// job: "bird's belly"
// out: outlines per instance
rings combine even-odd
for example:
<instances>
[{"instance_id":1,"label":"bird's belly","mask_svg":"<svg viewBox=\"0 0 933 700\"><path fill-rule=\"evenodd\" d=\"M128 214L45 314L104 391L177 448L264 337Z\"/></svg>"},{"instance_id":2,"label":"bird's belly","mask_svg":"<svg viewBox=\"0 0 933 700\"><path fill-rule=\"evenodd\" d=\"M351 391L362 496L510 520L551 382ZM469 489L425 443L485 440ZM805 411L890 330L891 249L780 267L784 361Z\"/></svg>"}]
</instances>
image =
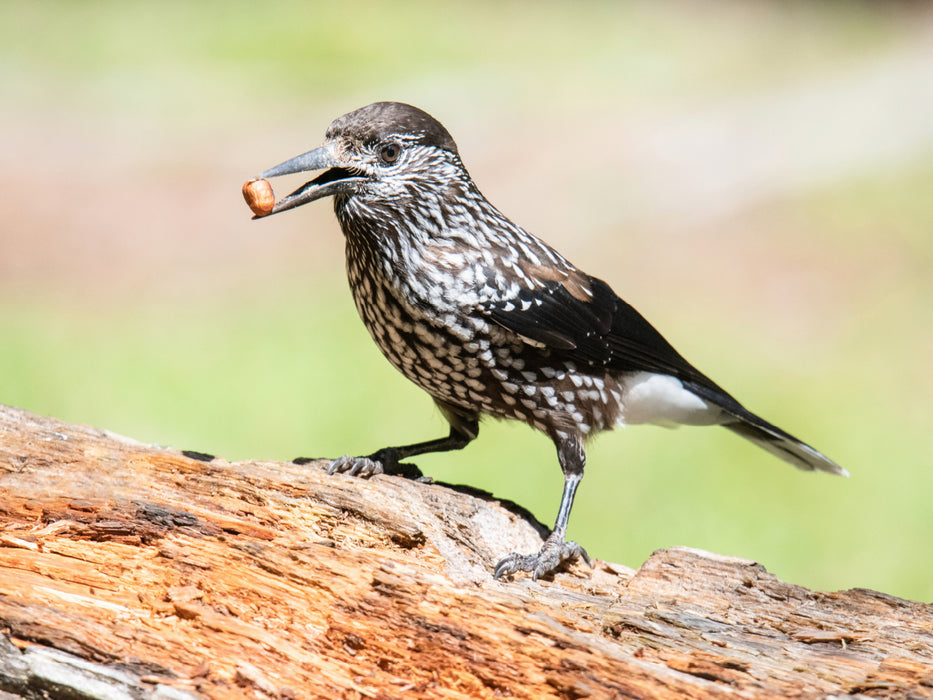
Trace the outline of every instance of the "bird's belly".
<instances>
[{"instance_id":1,"label":"bird's belly","mask_svg":"<svg viewBox=\"0 0 933 700\"><path fill-rule=\"evenodd\" d=\"M436 399L469 410L502 418L519 420L552 435L560 433L586 435L612 428L624 422L623 407L627 388L610 372L578 367L572 362L560 360L545 350L528 345L510 332L464 317L431 319L401 303L390 288L371 279L364 285L353 285L351 279L357 310L371 336L383 354L397 370Z\"/></svg>"},{"instance_id":2,"label":"bird's belly","mask_svg":"<svg viewBox=\"0 0 933 700\"><path fill-rule=\"evenodd\" d=\"M519 420L553 436L557 433L586 435L615 427L620 421L623 389L609 374L597 376L578 371L572 364L559 363L556 367L535 353L529 356L525 345L498 345L488 337L478 337L466 343L436 327L426 327L419 321L411 321L400 327L382 324L378 319L366 324L384 355L403 375L440 401L498 418ZM524 350L526 356L521 360L515 355Z\"/></svg>"},{"instance_id":3,"label":"bird's belly","mask_svg":"<svg viewBox=\"0 0 933 700\"><path fill-rule=\"evenodd\" d=\"M447 325L440 323L431 323L400 304L390 294L378 293L375 298L354 294L356 305L360 316L376 345L393 366L410 380L437 399L472 410L490 410L492 405L489 388L485 380L487 374L480 359L467 349L473 345L467 343Z\"/></svg>"}]
</instances>

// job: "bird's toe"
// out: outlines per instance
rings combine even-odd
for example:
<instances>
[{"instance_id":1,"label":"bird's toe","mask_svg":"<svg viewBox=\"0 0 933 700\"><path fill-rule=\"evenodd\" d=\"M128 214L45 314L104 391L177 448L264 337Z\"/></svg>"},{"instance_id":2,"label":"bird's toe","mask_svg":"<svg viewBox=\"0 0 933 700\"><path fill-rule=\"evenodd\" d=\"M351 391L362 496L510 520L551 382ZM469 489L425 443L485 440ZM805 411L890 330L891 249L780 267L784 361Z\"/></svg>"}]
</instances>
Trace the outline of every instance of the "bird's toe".
<instances>
[{"instance_id":1,"label":"bird's toe","mask_svg":"<svg viewBox=\"0 0 933 700\"><path fill-rule=\"evenodd\" d=\"M533 571L538 559L538 555L523 555L516 553L511 553L499 561L496 566L493 573L494 579L498 579L509 576L522 571Z\"/></svg>"},{"instance_id":2,"label":"bird's toe","mask_svg":"<svg viewBox=\"0 0 933 700\"><path fill-rule=\"evenodd\" d=\"M520 572L531 572L533 580L540 578L549 578L555 573L576 560L581 559L592 569L591 559L583 547L574 541L564 541L559 539L549 538L538 553L530 555L524 555L513 553L508 555L498 562L494 570L494 578L498 579Z\"/></svg>"},{"instance_id":3,"label":"bird's toe","mask_svg":"<svg viewBox=\"0 0 933 700\"><path fill-rule=\"evenodd\" d=\"M342 473L363 478L368 478L375 475L384 473L384 469L382 463L369 457L353 457L345 455L331 462L327 470L328 474Z\"/></svg>"}]
</instances>

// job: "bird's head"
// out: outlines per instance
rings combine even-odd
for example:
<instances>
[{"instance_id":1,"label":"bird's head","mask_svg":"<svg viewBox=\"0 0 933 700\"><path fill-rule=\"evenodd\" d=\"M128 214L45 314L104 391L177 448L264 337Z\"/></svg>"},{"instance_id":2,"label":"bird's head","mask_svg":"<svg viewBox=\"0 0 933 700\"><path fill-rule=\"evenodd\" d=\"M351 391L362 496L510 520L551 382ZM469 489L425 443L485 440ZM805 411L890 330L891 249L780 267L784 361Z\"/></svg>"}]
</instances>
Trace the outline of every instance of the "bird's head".
<instances>
[{"instance_id":1,"label":"bird's head","mask_svg":"<svg viewBox=\"0 0 933 700\"><path fill-rule=\"evenodd\" d=\"M465 175L454 140L443 126L426 112L406 104L391 102L377 102L335 119L327 130L323 145L280 164L260 174L261 179L301 172L325 171L276 203L271 213L277 213L329 196L335 196L338 214L346 207L359 207L361 211L392 203L393 207L404 206L413 199L419 200L433 193L443 195L452 180L462 180Z\"/></svg>"}]
</instances>

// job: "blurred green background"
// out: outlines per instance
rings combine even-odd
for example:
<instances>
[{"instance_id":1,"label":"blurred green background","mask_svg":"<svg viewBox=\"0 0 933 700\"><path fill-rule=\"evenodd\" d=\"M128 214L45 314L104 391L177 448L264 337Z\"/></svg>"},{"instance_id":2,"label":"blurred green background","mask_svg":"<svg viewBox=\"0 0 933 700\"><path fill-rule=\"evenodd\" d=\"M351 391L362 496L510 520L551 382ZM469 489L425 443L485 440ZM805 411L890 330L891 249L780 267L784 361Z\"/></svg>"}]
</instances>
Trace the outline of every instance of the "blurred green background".
<instances>
[{"instance_id":1,"label":"blurred green background","mask_svg":"<svg viewBox=\"0 0 933 700\"><path fill-rule=\"evenodd\" d=\"M933 449L933 11L924 3L761 3L265 2L94 2L6 3L0 6L0 181L0 402L161 444L216 453L229 459L334 456L440 436L446 428L429 399L386 364L357 319L344 278L341 235L327 203L253 223L238 191L252 174L317 145L332 118L377 99L405 100L429 110L451 130L476 181L493 203L634 304L692 361L751 408L827 453L853 473L850 480L800 473L722 430L638 428L603 435L593 444L569 532L595 556L637 566L656 548L680 544L756 559L785 580L821 589L867 588L933 601ZM420 468L437 479L470 484L523 504L549 525L555 514L562 480L550 441L523 426L489 422L467 451L418 459Z\"/></svg>"}]
</instances>

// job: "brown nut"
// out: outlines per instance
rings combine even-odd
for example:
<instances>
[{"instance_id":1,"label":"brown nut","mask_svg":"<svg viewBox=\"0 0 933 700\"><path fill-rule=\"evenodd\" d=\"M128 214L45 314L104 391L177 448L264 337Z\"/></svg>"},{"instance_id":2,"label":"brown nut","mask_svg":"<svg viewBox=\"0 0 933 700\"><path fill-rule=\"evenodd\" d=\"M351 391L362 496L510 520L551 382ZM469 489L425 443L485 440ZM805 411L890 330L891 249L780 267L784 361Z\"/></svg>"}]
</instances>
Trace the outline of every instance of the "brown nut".
<instances>
[{"instance_id":1,"label":"brown nut","mask_svg":"<svg viewBox=\"0 0 933 700\"><path fill-rule=\"evenodd\" d=\"M242 190L244 198L249 207L256 217L262 217L271 213L275 203L275 198L274 193L270 184L267 180L257 178L248 181L243 185Z\"/></svg>"}]
</instances>

